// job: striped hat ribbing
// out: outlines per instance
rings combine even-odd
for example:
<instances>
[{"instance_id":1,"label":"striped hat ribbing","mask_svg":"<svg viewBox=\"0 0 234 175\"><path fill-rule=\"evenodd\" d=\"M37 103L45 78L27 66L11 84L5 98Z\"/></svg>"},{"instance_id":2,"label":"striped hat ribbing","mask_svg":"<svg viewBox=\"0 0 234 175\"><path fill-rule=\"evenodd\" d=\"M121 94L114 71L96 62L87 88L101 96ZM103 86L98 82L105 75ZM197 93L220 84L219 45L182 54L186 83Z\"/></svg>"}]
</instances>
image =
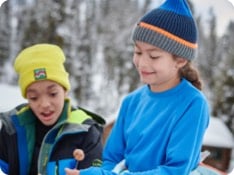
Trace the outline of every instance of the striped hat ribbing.
<instances>
[{"instance_id":1,"label":"striped hat ribbing","mask_svg":"<svg viewBox=\"0 0 234 175\"><path fill-rule=\"evenodd\" d=\"M147 13L141 18L133 32L133 42L140 41L145 42L155 46L175 55L182 57L186 59L191 60L195 57L197 48L198 47L197 42L197 29L196 24L186 0L166 0L162 5L154 9Z\"/></svg>"}]
</instances>

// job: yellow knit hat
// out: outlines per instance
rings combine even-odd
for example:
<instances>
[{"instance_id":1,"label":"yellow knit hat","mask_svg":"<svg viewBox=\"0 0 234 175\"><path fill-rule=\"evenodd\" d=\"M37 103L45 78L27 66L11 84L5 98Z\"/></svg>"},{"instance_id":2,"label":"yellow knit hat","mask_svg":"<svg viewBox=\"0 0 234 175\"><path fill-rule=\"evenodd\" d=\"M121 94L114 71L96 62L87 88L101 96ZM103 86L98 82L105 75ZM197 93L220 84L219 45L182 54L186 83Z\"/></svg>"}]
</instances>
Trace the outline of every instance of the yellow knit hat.
<instances>
[{"instance_id":1,"label":"yellow knit hat","mask_svg":"<svg viewBox=\"0 0 234 175\"><path fill-rule=\"evenodd\" d=\"M16 58L14 65L15 70L19 75L19 80L18 82L21 89L22 96L26 99L26 88L32 83L36 81L45 80L51 80L56 82L63 86L66 90L70 90L69 74L66 71L64 65L65 60L65 56L62 50L58 46L50 44L36 44L21 51Z\"/></svg>"}]
</instances>

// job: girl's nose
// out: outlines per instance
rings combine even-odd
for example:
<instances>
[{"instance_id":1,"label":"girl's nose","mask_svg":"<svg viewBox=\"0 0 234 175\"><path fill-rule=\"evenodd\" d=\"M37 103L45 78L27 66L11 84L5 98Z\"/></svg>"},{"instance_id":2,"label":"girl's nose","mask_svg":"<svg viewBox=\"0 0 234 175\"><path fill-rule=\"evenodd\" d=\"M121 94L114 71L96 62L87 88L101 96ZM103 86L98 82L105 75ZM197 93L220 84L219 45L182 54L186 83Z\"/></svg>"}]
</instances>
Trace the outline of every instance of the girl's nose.
<instances>
[{"instance_id":1,"label":"girl's nose","mask_svg":"<svg viewBox=\"0 0 234 175\"><path fill-rule=\"evenodd\" d=\"M138 66L140 67L144 67L148 65L148 60L142 55L138 62Z\"/></svg>"}]
</instances>

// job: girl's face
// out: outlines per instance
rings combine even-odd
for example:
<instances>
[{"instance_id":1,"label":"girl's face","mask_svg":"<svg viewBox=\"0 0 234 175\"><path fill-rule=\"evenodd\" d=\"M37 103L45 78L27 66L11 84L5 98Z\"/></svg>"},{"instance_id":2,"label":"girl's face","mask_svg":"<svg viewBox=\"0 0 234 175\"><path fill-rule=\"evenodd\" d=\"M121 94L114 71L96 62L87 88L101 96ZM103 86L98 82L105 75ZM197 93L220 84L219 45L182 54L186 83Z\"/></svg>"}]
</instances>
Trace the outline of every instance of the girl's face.
<instances>
[{"instance_id":1,"label":"girl's face","mask_svg":"<svg viewBox=\"0 0 234 175\"><path fill-rule=\"evenodd\" d=\"M144 83L149 84L151 90L157 92L164 91L171 88L175 86L180 82L179 69L184 66L187 62L188 61L182 58L176 58L171 54L161 49L146 43L137 41L135 44L134 52L133 61L139 73L141 81Z\"/></svg>"},{"instance_id":2,"label":"girl's face","mask_svg":"<svg viewBox=\"0 0 234 175\"><path fill-rule=\"evenodd\" d=\"M64 106L64 101L67 95L67 93L63 87L57 83L53 81L47 80L43 80L41 81L35 82L28 86L27 90L26 91L26 98L28 99L29 105L32 110L37 117L44 125L49 126L55 124L58 119L60 116Z\"/></svg>"}]
</instances>

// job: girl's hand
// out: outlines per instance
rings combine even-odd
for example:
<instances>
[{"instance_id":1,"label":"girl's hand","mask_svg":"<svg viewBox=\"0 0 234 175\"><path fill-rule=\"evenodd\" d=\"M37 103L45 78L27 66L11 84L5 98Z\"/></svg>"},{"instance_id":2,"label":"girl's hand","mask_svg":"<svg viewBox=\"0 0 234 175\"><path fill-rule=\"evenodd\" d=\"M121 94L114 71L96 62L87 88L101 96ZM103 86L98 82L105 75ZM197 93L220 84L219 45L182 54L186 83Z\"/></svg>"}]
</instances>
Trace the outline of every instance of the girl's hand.
<instances>
[{"instance_id":1,"label":"girl's hand","mask_svg":"<svg viewBox=\"0 0 234 175\"><path fill-rule=\"evenodd\" d=\"M65 168L66 175L80 175L80 174L79 170L75 169L73 169Z\"/></svg>"}]
</instances>

